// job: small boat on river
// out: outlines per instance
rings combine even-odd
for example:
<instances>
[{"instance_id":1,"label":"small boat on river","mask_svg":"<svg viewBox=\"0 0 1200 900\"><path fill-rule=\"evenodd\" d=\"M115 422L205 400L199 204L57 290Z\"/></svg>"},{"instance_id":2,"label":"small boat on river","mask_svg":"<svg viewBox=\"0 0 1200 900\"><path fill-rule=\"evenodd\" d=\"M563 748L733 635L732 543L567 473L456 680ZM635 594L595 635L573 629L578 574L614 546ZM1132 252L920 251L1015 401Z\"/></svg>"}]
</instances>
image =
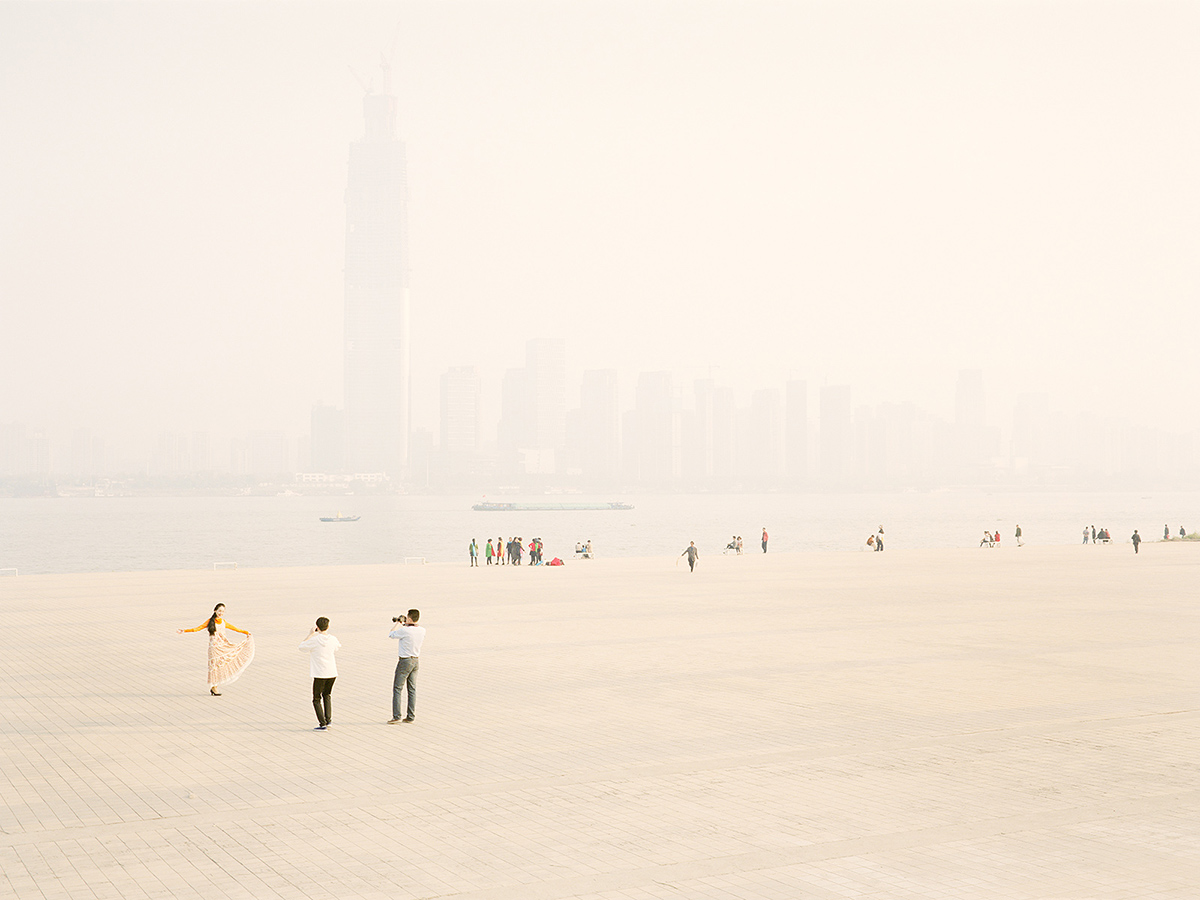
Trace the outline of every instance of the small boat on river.
<instances>
[{"instance_id":1,"label":"small boat on river","mask_svg":"<svg viewBox=\"0 0 1200 900\"><path fill-rule=\"evenodd\" d=\"M360 516L343 516L340 512L334 517L320 517L320 522L352 522L360 520Z\"/></svg>"},{"instance_id":2,"label":"small boat on river","mask_svg":"<svg viewBox=\"0 0 1200 900\"><path fill-rule=\"evenodd\" d=\"M472 509L476 511L571 511L594 510L630 510L634 508L632 504L616 502L600 503L521 503L484 501L473 505Z\"/></svg>"}]
</instances>

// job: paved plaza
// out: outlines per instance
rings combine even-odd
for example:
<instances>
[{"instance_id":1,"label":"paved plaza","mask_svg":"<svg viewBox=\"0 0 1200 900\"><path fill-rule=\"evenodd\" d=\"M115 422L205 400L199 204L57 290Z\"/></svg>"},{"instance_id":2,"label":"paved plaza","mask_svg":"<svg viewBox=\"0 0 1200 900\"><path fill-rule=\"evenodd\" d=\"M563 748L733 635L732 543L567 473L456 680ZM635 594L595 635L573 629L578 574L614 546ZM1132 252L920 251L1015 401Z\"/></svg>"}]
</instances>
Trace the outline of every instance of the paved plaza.
<instances>
[{"instance_id":1,"label":"paved plaza","mask_svg":"<svg viewBox=\"0 0 1200 900\"><path fill-rule=\"evenodd\" d=\"M113 898L651 900L659 898L1109 900L1200 897L1200 698L1196 692L1200 545L1151 543L1136 557L1128 545L702 557L694 574L675 560L597 559L559 568L432 566L259 569L0 578L0 873L0 897L84 900ZM205 685L206 635L174 632L203 622L216 602L225 602L227 621L253 632L258 656L240 680L210 698ZM427 628L415 723L387 726L395 651L390 619L416 605ZM330 731L314 733L307 656L296 649L317 615L328 615L341 642Z\"/></svg>"}]
</instances>

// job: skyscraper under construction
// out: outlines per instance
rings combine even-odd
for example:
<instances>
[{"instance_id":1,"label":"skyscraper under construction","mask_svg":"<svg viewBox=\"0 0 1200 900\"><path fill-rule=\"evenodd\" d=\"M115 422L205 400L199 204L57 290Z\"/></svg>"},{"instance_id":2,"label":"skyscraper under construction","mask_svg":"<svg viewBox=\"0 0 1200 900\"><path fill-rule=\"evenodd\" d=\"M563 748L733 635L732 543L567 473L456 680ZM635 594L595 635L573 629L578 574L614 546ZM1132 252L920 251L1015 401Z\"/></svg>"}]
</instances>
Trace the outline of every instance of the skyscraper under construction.
<instances>
[{"instance_id":1,"label":"skyscraper under construction","mask_svg":"<svg viewBox=\"0 0 1200 900\"><path fill-rule=\"evenodd\" d=\"M410 372L407 220L407 186L405 149L397 134L397 102L388 85L386 68L382 93L368 92L364 99L365 136L350 145L346 199L344 370L345 445L347 467L354 472L384 472L395 479L401 477L408 459Z\"/></svg>"}]
</instances>

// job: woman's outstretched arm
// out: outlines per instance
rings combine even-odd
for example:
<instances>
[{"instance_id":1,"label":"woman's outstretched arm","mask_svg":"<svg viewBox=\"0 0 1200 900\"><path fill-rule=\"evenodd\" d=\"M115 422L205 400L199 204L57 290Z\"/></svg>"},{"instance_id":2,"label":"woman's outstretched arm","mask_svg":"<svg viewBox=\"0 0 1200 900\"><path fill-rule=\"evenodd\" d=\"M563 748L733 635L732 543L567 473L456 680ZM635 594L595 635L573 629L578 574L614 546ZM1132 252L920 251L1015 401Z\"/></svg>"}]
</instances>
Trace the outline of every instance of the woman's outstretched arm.
<instances>
[{"instance_id":1,"label":"woman's outstretched arm","mask_svg":"<svg viewBox=\"0 0 1200 900\"><path fill-rule=\"evenodd\" d=\"M237 628L227 621L224 622L226 629L234 631L249 636L251 632Z\"/></svg>"},{"instance_id":2,"label":"woman's outstretched arm","mask_svg":"<svg viewBox=\"0 0 1200 900\"><path fill-rule=\"evenodd\" d=\"M204 623L194 628L184 629L177 629L177 633L179 634L196 632L206 628L209 620L206 619Z\"/></svg>"}]
</instances>

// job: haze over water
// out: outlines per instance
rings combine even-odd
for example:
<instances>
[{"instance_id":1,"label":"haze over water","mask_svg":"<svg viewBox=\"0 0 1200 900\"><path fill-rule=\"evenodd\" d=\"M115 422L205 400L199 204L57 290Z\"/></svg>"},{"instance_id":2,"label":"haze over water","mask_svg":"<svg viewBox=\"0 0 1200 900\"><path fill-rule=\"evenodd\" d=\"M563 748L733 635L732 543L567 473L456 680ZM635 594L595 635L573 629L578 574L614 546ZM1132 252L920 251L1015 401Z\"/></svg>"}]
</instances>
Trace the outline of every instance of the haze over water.
<instances>
[{"instance_id":1,"label":"haze over water","mask_svg":"<svg viewBox=\"0 0 1200 900\"><path fill-rule=\"evenodd\" d=\"M1118 546L1124 544L1136 526L1147 540L1161 539L1164 522L1175 536L1181 524L1189 533L1200 530L1200 495L1195 493L1119 494L1050 493L1022 494L963 491L891 494L652 495L621 498L636 505L629 511L475 513L470 507L478 498L447 496L110 498L0 499L0 569L14 567L22 574L172 569L211 569L214 562L235 562L241 567L399 563L407 556L467 565L467 546L472 536L483 546L488 538L542 537L548 560L559 555L573 565L574 542L592 540L598 556L661 557L665 567L694 539L703 556L719 554L732 535L742 535L746 554L758 554L762 526L770 532L769 552L834 550L856 552L881 524L886 532L885 554L910 548L977 547L984 528L1002 533L1001 552L1017 552L1011 535L1019 523L1028 544L1080 544L1082 526L1109 527ZM355 523L321 523L319 516L361 514ZM581 500L581 497L504 498L532 502ZM1127 551L1127 546L1095 549Z\"/></svg>"}]
</instances>

